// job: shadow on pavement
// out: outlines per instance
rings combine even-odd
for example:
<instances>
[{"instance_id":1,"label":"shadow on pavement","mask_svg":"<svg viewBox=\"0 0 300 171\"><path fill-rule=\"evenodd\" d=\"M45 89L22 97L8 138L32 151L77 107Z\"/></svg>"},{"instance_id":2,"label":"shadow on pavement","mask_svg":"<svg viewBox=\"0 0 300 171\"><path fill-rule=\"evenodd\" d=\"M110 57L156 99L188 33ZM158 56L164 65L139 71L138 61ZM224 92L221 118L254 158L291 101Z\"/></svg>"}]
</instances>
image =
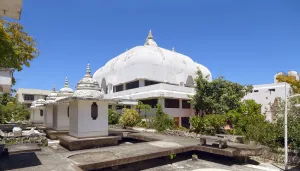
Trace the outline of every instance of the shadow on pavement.
<instances>
[{"instance_id":1,"label":"shadow on pavement","mask_svg":"<svg viewBox=\"0 0 300 171\"><path fill-rule=\"evenodd\" d=\"M29 167L41 165L42 164L34 152L31 152L29 153L14 154L7 156L9 157L4 157L0 158L0 170L11 170L16 169Z\"/></svg>"},{"instance_id":2,"label":"shadow on pavement","mask_svg":"<svg viewBox=\"0 0 300 171\"><path fill-rule=\"evenodd\" d=\"M238 164L241 165L245 164L259 165L260 163L254 160L248 159L246 164L244 160L240 160L240 158L230 157L218 155L210 153L202 152L197 152L198 156L199 159L203 160L217 163L229 166Z\"/></svg>"}]
</instances>

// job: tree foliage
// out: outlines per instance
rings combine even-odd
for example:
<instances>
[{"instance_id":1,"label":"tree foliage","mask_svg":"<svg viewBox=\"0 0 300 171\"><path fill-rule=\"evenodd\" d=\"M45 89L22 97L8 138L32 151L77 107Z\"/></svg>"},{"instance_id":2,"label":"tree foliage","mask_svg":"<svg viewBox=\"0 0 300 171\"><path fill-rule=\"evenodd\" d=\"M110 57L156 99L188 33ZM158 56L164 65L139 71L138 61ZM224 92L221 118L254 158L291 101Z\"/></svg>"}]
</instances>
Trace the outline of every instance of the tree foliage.
<instances>
[{"instance_id":1,"label":"tree foliage","mask_svg":"<svg viewBox=\"0 0 300 171\"><path fill-rule=\"evenodd\" d=\"M139 101L138 100L138 105L135 107L138 111L141 116L141 113L143 110L144 114L145 119L147 116L147 112L150 112L151 108L151 106L147 104L143 104L143 102Z\"/></svg>"},{"instance_id":2,"label":"tree foliage","mask_svg":"<svg viewBox=\"0 0 300 171\"><path fill-rule=\"evenodd\" d=\"M300 97L295 97L288 100L288 136L289 144L290 144L292 148L300 150L300 108L295 106L296 104L300 104ZM276 127L280 135L278 136L280 136L282 140L284 136L284 117L285 101L280 98L277 98L271 107L272 113L275 117L276 118L274 123L276 124Z\"/></svg>"},{"instance_id":3,"label":"tree foliage","mask_svg":"<svg viewBox=\"0 0 300 171\"><path fill-rule=\"evenodd\" d=\"M34 39L25 32L23 26L15 22L8 22L2 19L0 19L0 68L12 68L17 70L20 71L23 69L23 65L27 66L28 68L30 65L30 61L37 57L39 55L39 51L36 47L36 43Z\"/></svg>"},{"instance_id":4,"label":"tree foliage","mask_svg":"<svg viewBox=\"0 0 300 171\"><path fill-rule=\"evenodd\" d=\"M1 94L0 97L0 123L5 123L5 121L21 121L26 120L30 113L27 108L23 105L17 102L16 98L11 96L10 94Z\"/></svg>"},{"instance_id":5,"label":"tree foliage","mask_svg":"<svg viewBox=\"0 0 300 171\"><path fill-rule=\"evenodd\" d=\"M285 82L290 84L292 88L294 94L295 93L297 94L300 93L300 80L297 80L295 76L290 75L286 74L282 75L278 75L276 78L276 80L278 80L280 82Z\"/></svg>"},{"instance_id":6,"label":"tree foliage","mask_svg":"<svg viewBox=\"0 0 300 171\"><path fill-rule=\"evenodd\" d=\"M111 124L118 124L119 122L120 116L121 116L119 112L118 114L118 111L111 109L109 109L108 112L108 123Z\"/></svg>"},{"instance_id":7,"label":"tree foliage","mask_svg":"<svg viewBox=\"0 0 300 171\"><path fill-rule=\"evenodd\" d=\"M122 112L123 113L120 119L120 123L124 126L129 126L131 127L137 125L141 120L141 118L139 114L135 109L130 109L124 108L123 107Z\"/></svg>"},{"instance_id":8,"label":"tree foliage","mask_svg":"<svg viewBox=\"0 0 300 171\"><path fill-rule=\"evenodd\" d=\"M197 114L224 114L229 111L235 109L239 107L241 103L240 102L245 95L252 90L252 86L243 86L237 83L226 80L222 77L216 79L211 82L207 81L202 75L201 71L197 71L197 77L195 80L196 84L195 88L196 92L194 96L191 97L191 103L196 111Z\"/></svg>"},{"instance_id":9,"label":"tree foliage","mask_svg":"<svg viewBox=\"0 0 300 171\"><path fill-rule=\"evenodd\" d=\"M162 108L160 104L157 104L155 120L154 125L155 129L160 132L165 131L167 129L173 128L175 126L173 118L169 117L169 115L163 112Z\"/></svg>"}]
</instances>

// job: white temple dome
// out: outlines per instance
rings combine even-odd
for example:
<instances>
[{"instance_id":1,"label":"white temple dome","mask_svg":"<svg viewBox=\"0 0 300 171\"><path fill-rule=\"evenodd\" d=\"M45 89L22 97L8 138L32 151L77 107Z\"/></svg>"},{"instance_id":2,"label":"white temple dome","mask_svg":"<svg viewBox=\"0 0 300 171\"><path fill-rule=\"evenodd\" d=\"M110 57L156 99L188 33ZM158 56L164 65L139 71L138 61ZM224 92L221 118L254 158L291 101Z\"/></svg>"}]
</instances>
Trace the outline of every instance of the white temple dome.
<instances>
[{"instance_id":1,"label":"white temple dome","mask_svg":"<svg viewBox=\"0 0 300 171\"><path fill-rule=\"evenodd\" d=\"M95 79L92 78L90 70L90 65L88 64L87 66L86 73L82 79L77 83L76 90L73 95L72 97L82 98L86 99L87 98L99 99L104 97L104 94L100 91L100 87L98 83Z\"/></svg>"},{"instance_id":2,"label":"white temple dome","mask_svg":"<svg viewBox=\"0 0 300 171\"><path fill-rule=\"evenodd\" d=\"M55 86L53 86L52 92L47 96L46 100L46 104L50 104L55 102L55 101L58 96L58 94L55 88Z\"/></svg>"},{"instance_id":3,"label":"white temple dome","mask_svg":"<svg viewBox=\"0 0 300 171\"><path fill-rule=\"evenodd\" d=\"M198 67L202 71L204 76L210 75L208 81L212 78L211 73L207 68L200 64L195 63L191 58L185 55L169 50L159 47L153 38L151 31L150 31L144 46L137 46L123 53L107 62L103 67L99 69L94 73L93 78L97 80L102 87L110 83L116 85L124 83L133 81L137 79L145 79L174 84L178 84L183 83L189 86L191 85L196 76L196 72Z\"/></svg>"},{"instance_id":4,"label":"white temple dome","mask_svg":"<svg viewBox=\"0 0 300 171\"><path fill-rule=\"evenodd\" d=\"M63 88L60 89L58 93L58 96L71 96L72 95L74 91L73 92L72 88L69 87L68 78L66 77L65 83Z\"/></svg>"}]
</instances>

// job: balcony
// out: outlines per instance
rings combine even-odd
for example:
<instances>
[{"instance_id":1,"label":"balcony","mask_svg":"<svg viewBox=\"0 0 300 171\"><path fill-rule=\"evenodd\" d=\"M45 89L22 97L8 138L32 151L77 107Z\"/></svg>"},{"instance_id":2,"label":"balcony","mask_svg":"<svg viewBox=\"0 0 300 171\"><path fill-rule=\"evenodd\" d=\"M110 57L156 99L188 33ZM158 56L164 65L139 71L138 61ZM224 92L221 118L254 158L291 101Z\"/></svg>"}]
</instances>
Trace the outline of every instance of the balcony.
<instances>
[{"instance_id":1,"label":"balcony","mask_svg":"<svg viewBox=\"0 0 300 171\"><path fill-rule=\"evenodd\" d=\"M145 86L137 88L122 91L113 93L111 94L107 94L107 97L114 98L123 98L142 99L160 97L178 98L185 99L189 99L188 95L193 95L194 93L194 88L180 86L167 84L163 83L158 83L160 84L149 85L151 86Z\"/></svg>"}]
</instances>

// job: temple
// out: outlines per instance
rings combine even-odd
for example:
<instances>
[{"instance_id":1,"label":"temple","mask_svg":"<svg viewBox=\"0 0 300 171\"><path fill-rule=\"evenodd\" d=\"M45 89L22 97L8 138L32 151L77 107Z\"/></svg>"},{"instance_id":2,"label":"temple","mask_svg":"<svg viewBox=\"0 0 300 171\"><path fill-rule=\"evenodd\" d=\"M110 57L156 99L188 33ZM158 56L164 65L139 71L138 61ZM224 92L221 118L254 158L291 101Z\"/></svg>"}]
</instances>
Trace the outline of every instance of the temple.
<instances>
[{"instance_id":1,"label":"temple","mask_svg":"<svg viewBox=\"0 0 300 171\"><path fill-rule=\"evenodd\" d=\"M202 72L203 76L210 81L212 80L211 72L204 66L194 61L188 56L176 52L174 48L171 50L159 47L155 41L151 31L151 29L144 45L142 46L137 46L130 49L110 60L102 67L94 73L93 78L98 81L105 96L111 99L130 99L142 101L145 104L149 104L153 109L157 103L161 104L164 112L175 118L175 121L178 126L188 124L188 118L194 114L194 112L188 101L190 95L194 95L194 81L198 69ZM120 110L124 107L120 105L110 105L109 108L112 108ZM146 114L147 116L151 116L155 115L155 109Z\"/></svg>"},{"instance_id":2,"label":"temple","mask_svg":"<svg viewBox=\"0 0 300 171\"><path fill-rule=\"evenodd\" d=\"M134 47L107 62L106 64L95 72L92 77L89 64L87 67L86 74L78 83L74 92L69 86L67 77L63 86L58 92L53 87L53 91L45 100L39 99L32 103L32 107L31 120L35 123L44 123L47 128L52 128L57 131L69 131L70 135L78 137L85 135L98 136L107 134L107 130L97 131L101 128L96 128L98 124L103 125L107 124L94 121L92 117L88 117L77 120L73 120L90 114L92 109L89 107L94 105L94 110L101 111L101 117L106 116L100 120L107 121L107 110L110 108L121 111L124 107L130 108L135 105L140 101L151 106L152 110L145 115L146 117L155 115L155 106L160 103L163 108L163 111L173 117L177 126L182 126L189 127L189 117L195 114L189 102L190 96L194 94L194 80L197 75L196 71L200 70L205 78L209 81L213 80L209 70L204 66L195 62L189 57L179 53L173 48L170 50L159 47L155 41L151 31L150 31L147 37L144 45ZM74 123L85 125L90 125L90 129L96 129L90 132L79 126L74 127ZM87 122L87 118L92 121ZM93 127L91 123L96 123Z\"/></svg>"}]
</instances>

